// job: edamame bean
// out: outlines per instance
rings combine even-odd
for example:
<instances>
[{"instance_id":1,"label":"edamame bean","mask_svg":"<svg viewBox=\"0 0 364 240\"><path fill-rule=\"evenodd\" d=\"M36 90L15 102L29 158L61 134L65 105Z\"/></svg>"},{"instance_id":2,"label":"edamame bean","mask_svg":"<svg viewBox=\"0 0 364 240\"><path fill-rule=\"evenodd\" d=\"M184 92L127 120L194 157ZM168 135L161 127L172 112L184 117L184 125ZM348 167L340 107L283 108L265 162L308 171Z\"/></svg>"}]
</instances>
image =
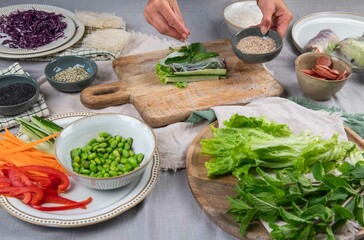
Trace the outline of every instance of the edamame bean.
<instances>
[{"instance_id":1,"label":"edamame bean","mask_svg":"<svg viewBox=\"0 0 364 240\"><path fill-rule=\"evenodd\" d=\"M80 168L80 166L77 162L73 162L72 165L74 168Z\"/></svg>"},{"instance_id":2,"label":"edamame bean","mask_svg":"<svg viewBox=\"0 0 364 240\"><path fill-rule=\"evenodd\" d=\"M133 169L137 167L138 165L137 161L134 157L130 157L128 160L131 165L132 165Z\"/></svg>"},{"instance_id":3,"label":"edamame bean","mask_svg":"<svg viewBox=\"0 0 364 240\"><path fill-rule=\"evenodd\" d=\"M104 148L108 147L108 144L105 142L101 143L99 145L100 148Z\"/></svg>"},{"instance_id":4,"label":"edamame bean","mask_svg":"<svg viewBox=\"0 0 364 240\"><path fill-rule=\"evenodd\" d=\"M100 143L105 142L105 138L100 136L97 136L96 139L97 142Z\"/></svg>"},{"instance_id":5,"label":"edamame bean","mask_svg":"<svg viewBox=\"0 0 364 240\"><path fill-rule=\"evenodd\" d=\"M122 156L126 158L128 158L130 156L129 151L124 149L122 152Z\"/></svg>"},{"instance_id":6,"label":"edamame bean","mask_svg":"<svg viewBox=\"0 0 364 240\"><path fill-rule=\"evenodd\" d=\"M127 137L127 143L130 145L128 146L132 146L133 142L133 138L129 137L128 139Z\"/></svg>"},{"instance_id":7,"label":"edamame bean","mask_svg":"<svg viewBox=\"0 0 364 240\"><path fill-rule=\"evenodd\" d=\"M121 157L119 152L116 150L115 150L112 152L115 157Z\"/></svg>"},{"instance_id":8,"label":"edamame bean","mask_svg":"<svg viewBox=\"0 0 364 240\"><path fill-rule=\"evenodd\" d=\"M118 142L114 140L114 142L113 140L110 144L110 147L114 149L117 147L118 143Z\"/></svg>"},{"instance_id":9,"label":"edamame bean","mask_svg":"<svg viewBox=\"0 0 364 240\"><path fill-rule=\"evenodd\" d=\"M125 143L124 146L124 150L130 150L131 148L132 147L128 144L130 143Z\"/></svg>"},{"instance_id":10,"label":"edamame bean","mask_svg":"<svg viewBox=\"0 0 364 240\"><path fill-rule=\"evenodd\" d=\"M79 156L75 156L77 157L73 158L73 161L79 163L80 163L81 158Z\"/></svg>"},{"instance_id":11,"label":"edamame bean","mask_svg":"<svg viewBox=\"0 0 364 240\"><path fill-rule=\"evenodd\" d=\"M90 164L89 167L89 168L92 173L96 173L97 172L97 168L94 164Z\"/></svg>"},{"instance_id":12,"label":"edamame bean","mask_svg":"<svg viewBox=\"0 0 364 240\"><path fill-rule=\"evenodd\" d=\"M124 173L129 172L133 169L132 165L129 163L128 163L124 165L123 170Z\"/></svg>"},{"instance_id":13,"label":"edamame bean","mask_svg":"<svg viewBox=\"0 0 364 240\"><path fill-rule=\"evenodd\" d=\"M140 153L136 155L136 158L139 165L143 160L144 158L144 154L142 153Z\"/></svg>"}]
</instances>

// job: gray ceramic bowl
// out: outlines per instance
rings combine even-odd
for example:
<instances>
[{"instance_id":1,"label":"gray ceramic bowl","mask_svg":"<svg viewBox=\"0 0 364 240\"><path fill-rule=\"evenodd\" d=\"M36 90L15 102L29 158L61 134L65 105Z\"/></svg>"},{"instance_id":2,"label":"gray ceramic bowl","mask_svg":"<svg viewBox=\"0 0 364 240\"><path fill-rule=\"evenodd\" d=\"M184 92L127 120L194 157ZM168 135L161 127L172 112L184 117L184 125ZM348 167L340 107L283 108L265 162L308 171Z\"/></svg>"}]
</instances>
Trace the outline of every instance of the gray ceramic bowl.
<instances>
[{"instance_id":1,"label":"gray ceramic bowl","mask_svg":"<svg viewBox=\"0 0 364 240\"><path fill-rule=\"evenodd\" d=\"M51 86L58 90L62 92L79 92L91 84L94 80L96 76L97 71L97 67L96 63L92 60L88 58L80 56L65 56L56 59L47 64L45 68L44 73L47 79ZM66 69L75 66L80 66L84 68L88 73L89 77L83 80L75 82L69 82L57 81L53 79L54 75Z\"/></svg>"},{"instance_id":2,"label":"gray ceramic bowl","mask_svg":"<svg viewBox=\"0 0 364 240\"><path fill-rule=\"evenodd\" d=\"M269 30L267 34L265 35L262 34L259 27L253 27L251 28L247 28L240 31L233 35L231 42L232 48L236 56L246 63L252 64L261 63L267 62L272 60L276 57L278 56L282 49L283 44L282 39L277 32L273 31L274 30ZM275 40L276 45L276 49L273 51L267 53L261 54L251 54L245 53L239 50L236 46L241 39L250 36L257 36L262 37L267 36Z\"/></svg>"},{"instance_id":3,"label":"gray ceramic bowl","mask_svg":"<svg viewBox=\"0 0 364 240\"><path fill-rule=\"evenodd\" d=\"M3 115L9 116L16 115L20 114L32 107L37 101L39 97L40 90L38 82L34 79L28 76L24 75L5 75L0 77L0 88L6 87L12 84L22 83L26 83L32 85L35 89L35 93L28 100L12 105L0 105L0 114ZM14 92L9 92L12 97L13 99L14 97ZM4 96L3 94L2 97Z\"/></svg>"}]
</instances>

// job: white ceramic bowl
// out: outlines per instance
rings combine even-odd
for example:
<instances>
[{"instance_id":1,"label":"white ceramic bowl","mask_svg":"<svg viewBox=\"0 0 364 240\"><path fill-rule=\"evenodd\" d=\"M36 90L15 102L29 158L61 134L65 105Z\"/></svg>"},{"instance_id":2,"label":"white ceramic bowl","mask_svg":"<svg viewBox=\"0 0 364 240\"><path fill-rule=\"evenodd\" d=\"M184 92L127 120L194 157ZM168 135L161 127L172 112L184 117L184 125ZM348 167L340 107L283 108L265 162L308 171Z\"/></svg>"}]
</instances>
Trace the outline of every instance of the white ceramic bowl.
<instances>
[{"instance_id":1,"label":"white ceramic bowl","mask_svg":"<svg viewBox=\"0 0 364 240\"><path fill-rule=\"evenodd\" d=\"M223 11L224 20L231 34L234 34L239 31L246 28L257 25L261 22L262 16L263 16L260 10L255 1L239 1L226 6Z\"/></svg>"},{"instance_id":2,"label":"white ceramic bowl","mask_svg":"<svg viewBox=\"0 0 364 240\"><path fill-rule=\"evenodd\" d=\"M152 129L143 122L135 118L126 115L118 114L98 114L91 116L82 118L72 123L63 129L57 138L55 144L55 152L57 160L76 181L85 186L93 189L106 190L119 188L137 180L153 157L153 154L157 149L155 136ZM133 139L133 149L135 153L144 153L144 158L139 167L130 172L119 176L104 178L91 177L74 172L72 166L71 154L70 153L72 149L85 146L91 139L96 137L101 131L107 132L113 136L118 134L125 138L132 137Z\"/></svg>"}]
</instances>

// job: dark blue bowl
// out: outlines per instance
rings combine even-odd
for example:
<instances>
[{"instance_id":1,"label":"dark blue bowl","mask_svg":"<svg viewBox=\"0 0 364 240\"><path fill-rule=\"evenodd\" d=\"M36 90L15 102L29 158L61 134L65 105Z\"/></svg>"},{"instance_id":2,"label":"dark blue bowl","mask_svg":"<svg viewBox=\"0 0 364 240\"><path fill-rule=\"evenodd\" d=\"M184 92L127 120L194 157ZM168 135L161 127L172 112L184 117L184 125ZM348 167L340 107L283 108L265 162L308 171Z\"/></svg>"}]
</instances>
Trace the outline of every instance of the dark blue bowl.
<instances>
[{"instance_id":1,"label":"dark blue bowl","mask_svg":"<svg viewBox=\"0 0 364 240\"><path fill-rule=\"evenodd\" d=\"M94 80L96 76L97 72L97 64L92 60L88 58L80 56L63 56L65 57L60 57L52 61L46 65L44 72L46 78L50 85L59 91L64 92L79 92L91 84ZM80 66L84 68L88 73L89 77L83 80L74 82L67 82L57 81L53 79L54 75L70 67L74 67L75 66Z\"/></svg>"},{"instance_id":2,"label":"dark blue bowl","mask_svg":"<svg viewBox=\"0 0 364 240\"><path fill-rule=\"evenodd\" d=\"M232 47L233 51L237 57L246 63L253 64L262 63L270 61L277 57L281 51L283 46L282 38L280 37L278 33L270 29L266 35L262 34L259 27L253 27L251 28L247 28L240 31L233 35L231 42ZM241 39L249 36L257 36L262 37L267 36L275 40L276 45L276 49L273 51L267 53L259 54L251 54L245 53L239 50L236 46Z\"/></svg>"},{"instance_id":3,"label":"dark blue bowl","mask_svg":"<svg viewBox=\"0 0 364 240\"><path fill-rule=\"evenodd\" d=\"M37 102L39 97L40 89L38 82L34 79L28 76L24 75L16 75L10 74L12 75L5 75L0 77L0 88L8 86L12 84L21 83L26 83L31 85L35 88L35 92L33 96L27 100L23 102L17 104L11 105L0 105L0 114L2 115L9 116L21 114L30 108ZM12 96L13 98L16 96Z\"/></svg>"}]
</instances>

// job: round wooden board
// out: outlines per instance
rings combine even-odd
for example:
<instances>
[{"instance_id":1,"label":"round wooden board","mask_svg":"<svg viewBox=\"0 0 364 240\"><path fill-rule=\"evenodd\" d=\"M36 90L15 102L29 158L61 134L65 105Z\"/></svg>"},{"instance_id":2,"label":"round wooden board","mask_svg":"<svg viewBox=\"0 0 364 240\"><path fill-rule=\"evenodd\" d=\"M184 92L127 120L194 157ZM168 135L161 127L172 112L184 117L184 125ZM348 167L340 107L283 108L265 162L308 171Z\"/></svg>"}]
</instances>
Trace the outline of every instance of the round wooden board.
<instances>
[{"instance_id":1,"label":"round wooden board","mask_svg":"<svg viewBox=\"0 0 364 240\"><path fill-rule=\"evenodd\" d=\"M226 213L229 208L229 204L226 197L228 195L235 195L234 188L238 180L232 175L228 175L213 179L207 178L207 171L204 165L210 158L206 155L201 155L200 152L201 147L199 143L201 139L213 137L209 125L202 130L195 138L188 149L186 160L186 166L189 184L191 190L197 202L212 221L225 231L235 237L243 239L239 232L239 224L235 222L231 215ZM260 222L256 222L251 224L247 231L244 239L249 240L258 239L262 240L271 239L268 232ZM217 122L213 123L216 128Z\"/></svg>"},{"instance_id":2,"label":"round wooden board","mask_svg":"<svg viewBox=\"0 0 364 240\"><path fill-rule=\"evenodd\" d=\"M209 156L200 154L201 147L200 142L201 139L213 137L209 125L202 130L195 138L189 147L186 158L186 166L189 184L191 191L197 202L210 219L217 225L226 232L240 239L253 240L267 240L271 238L268 232L260 222L255 222L250 225L244 237L239 234L239 224L235 222L231 215L226 213L229 208L229 204L226 198L229 195L235 196L234 187L238 181L233 175L227 175L213 179L207 178L207 171L204 165L209 159ZM345 128L349 140L353 141L362 149L364 149L364 140L349 128ZM358 233L356 239L362 239L364 236L364 231L362 228ZM217 121L211 124L217 128Z\"/></svg>"}]
</instances>

